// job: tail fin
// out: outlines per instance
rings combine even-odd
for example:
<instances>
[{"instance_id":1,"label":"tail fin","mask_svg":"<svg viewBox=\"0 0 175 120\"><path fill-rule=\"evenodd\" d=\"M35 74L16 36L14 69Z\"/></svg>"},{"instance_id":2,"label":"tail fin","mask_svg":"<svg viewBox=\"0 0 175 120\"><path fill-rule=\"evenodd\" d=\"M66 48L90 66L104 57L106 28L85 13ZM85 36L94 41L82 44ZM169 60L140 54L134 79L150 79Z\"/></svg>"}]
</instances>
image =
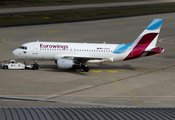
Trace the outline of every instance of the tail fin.
<instances>
[{"instance_id":1,"label":"tail fin","mask_svg":"<svg viewBox=\"0 0 175 120\"><path fill-rule=\"evenodd\" d=\"M154 48L156 45L158 38L161 27L163 20L164 19L154 19L151 23L139 36L134 42L133 44L135 44L137 48L139 46L145 47L143 48L141 48L146 50Z\"/></svg>"},{"instance_id":2,"label":"tail fin","mask_svg":"<svg viewBox=\"0 0 175 120\"><path fill-rule=\"evenodd\" d=\"M145 56L147 55L142 55L143 51L148 51L156 47L156 45L158 38L161 27L163 20L164 19L154 19L151 23L138 37L132 44L130 47L131 52L129 54L125 59L125 60L137 58L141 56Z\"/></svg>"}]
</instances>

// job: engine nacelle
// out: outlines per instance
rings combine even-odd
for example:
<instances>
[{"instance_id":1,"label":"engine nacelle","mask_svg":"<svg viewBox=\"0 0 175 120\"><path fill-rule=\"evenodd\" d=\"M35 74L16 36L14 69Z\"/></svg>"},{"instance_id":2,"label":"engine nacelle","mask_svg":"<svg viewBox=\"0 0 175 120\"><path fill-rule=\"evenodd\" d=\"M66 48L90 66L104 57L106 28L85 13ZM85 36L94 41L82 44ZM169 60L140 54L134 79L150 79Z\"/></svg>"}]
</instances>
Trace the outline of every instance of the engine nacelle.
<instances>
[{"instance_id":1,"label":"engine nacelle","mask_svg":"<svg viewBox=\"0 0 175 120\"><path fill-rule=\"evenodd\" d=\"M57 64L58 68L63 69L69 69L73 67L74 63L74 61L69 59L57 59Z\"/></svg>"}]
</instances>

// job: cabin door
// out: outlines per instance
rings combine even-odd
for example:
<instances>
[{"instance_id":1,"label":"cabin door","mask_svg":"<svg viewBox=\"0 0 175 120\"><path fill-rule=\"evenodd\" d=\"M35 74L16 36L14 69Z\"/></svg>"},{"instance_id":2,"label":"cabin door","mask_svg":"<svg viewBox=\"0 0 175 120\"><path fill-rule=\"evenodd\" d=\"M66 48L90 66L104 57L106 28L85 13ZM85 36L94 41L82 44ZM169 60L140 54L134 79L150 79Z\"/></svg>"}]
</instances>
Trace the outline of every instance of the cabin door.
<instances>
[{"instance_id":1,"label":"cabin door","mask_svg":"<svg viewBox=\"0 0 175 120\"><path fill-rule=\"evenodd\" d=\"M38 54L38 48L37 44L34 44L33 49L33 54Z\"/></svg>"}]
</instances>

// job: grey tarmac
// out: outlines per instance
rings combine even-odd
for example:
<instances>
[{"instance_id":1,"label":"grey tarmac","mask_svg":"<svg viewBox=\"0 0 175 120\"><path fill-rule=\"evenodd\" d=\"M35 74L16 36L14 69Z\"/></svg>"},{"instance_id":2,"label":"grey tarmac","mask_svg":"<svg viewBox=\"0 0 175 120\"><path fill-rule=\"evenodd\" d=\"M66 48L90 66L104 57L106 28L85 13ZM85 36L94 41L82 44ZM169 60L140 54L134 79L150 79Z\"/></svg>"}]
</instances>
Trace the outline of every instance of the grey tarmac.
<instances>
[{"instance_id":1,"label":"grey tarmac","mask_svg":"<svg viewBox=\"0 0 175 120\"><path fill-rule=\"evenodd\" d=\"M89 72L85 72L81 69L62 70L58 69L54 61L37 61L41 66L41 70L8 70L0 69L0 97L3 96L21 98L38 99L38 101L29 101L8 99L0 99L0 106L44 106L67 107L144 107L175 107L175 53L174 55L175 47L175 34L174 36L175 28L175 13L168 13L164 14L160 14L141 16L112 19L79 22L63 23L43 25L39 25L15 27L0 28L0 62L11 59L16 59L12 54L13 50L23 43L35 41L39 39L40 41L69 42L106 43L122 44L123 43L127 44L133 42L138 36L149 24L153 19L158 18L164 19L157 46L165 48L165 52L157 55L128 61L115 62L98 64L88 64L90 70ZM55 102L49 102L39 101L40 100L44 100L57 101ZM29 64L34 62L26 59L26 61ZM22 62L24 60L17 59L17 61Z\"/></svg>"},{"instance_id":2,"label":"grey tarmac","mask_svg":"<svg viewBox=\"0 0 175 120\"><path fill-rule=\"evenodd\" d=\"M42 12L57 11L74 10L78 10L91 9L106 8L115 7L119 7L136 6L146 5L161 4L168 4L175 3L175 1L173 0L143 0L145 1L141 0L140 1L124 2L115 2L101 3L97 3L83 4L79 4L63 5L59 5L43 6L31 6L25 7L1 7L0 10L0 15L5 15L22 14L29 13Z\"/></svg>"}]
</instances>

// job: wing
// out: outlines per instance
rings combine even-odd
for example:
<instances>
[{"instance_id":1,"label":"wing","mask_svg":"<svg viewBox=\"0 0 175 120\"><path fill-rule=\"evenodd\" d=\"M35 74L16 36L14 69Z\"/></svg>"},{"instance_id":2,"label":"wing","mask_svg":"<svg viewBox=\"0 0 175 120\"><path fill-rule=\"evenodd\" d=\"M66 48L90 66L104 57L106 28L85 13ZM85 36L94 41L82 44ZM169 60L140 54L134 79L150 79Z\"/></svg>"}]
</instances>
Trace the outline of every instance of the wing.
<instances>
[{"instance_id":1,"label":"wing","mask_svg":"<svg viewBox=\"0 0 175 120\"><path fill-rule=\"evenodd\" d=\"M94 57L88 56L65 56L61 58L66 59L74 59L76 63L85 63L89 61L90 60L92 60L96 61L101 62L107 59L105 58Z\"/></svg>"},{"instance_id":2,"label":"wing","mask_svg":"<svg viewBox=\"0 0 175 120\"><path fill-rule=\"evenodd\" d=\"M54 56L55 61L56 60L61 58L62 59L70 59L74 60L74 62L78 63L79 65L79 63L94 62L102 62L106 60L108 58L96 57L92 56L80 55L66 54L61 54L63 55L58 54Z\"/></svg>"}]
</instances>

